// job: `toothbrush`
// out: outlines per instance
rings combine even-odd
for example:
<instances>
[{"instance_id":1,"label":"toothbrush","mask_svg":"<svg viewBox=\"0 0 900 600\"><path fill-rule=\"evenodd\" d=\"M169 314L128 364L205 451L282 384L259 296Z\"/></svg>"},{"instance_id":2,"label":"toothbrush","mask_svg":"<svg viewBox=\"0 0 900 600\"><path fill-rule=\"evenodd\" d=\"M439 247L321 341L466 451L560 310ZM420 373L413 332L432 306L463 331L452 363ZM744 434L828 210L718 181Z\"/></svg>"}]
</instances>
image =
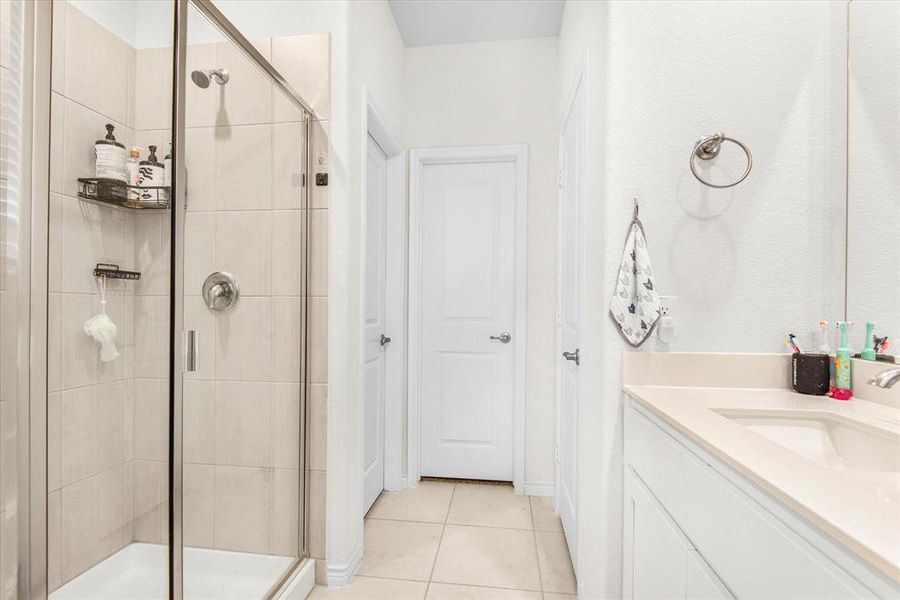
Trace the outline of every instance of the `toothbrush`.
<instances>
[{"instance_id":1,"label":"toothbrush","mask_svg":"<svg viewBox=\"0 0 900 600\"><path fill-rule=\"evenodd\" d=\"M874 361L876 358L876 351L874 347L874 331L876 323L871 321L867 321L866 324L865 347L861 352L860 357L864 360Z\"/></svg>"}]
</instances>

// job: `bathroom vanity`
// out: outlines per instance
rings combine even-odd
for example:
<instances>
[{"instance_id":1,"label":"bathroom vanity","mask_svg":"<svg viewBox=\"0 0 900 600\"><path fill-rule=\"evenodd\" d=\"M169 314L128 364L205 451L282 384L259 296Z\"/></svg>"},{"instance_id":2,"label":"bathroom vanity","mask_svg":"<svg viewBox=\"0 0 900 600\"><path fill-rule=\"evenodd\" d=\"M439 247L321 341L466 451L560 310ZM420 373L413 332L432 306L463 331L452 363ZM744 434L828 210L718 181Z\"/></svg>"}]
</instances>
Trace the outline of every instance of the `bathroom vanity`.
<instances>
[{"instance_id":1,"label":"bathroom vanity","mask_svg":"<svg viewBox=\"0 0 900 600\"><path fill-rule=\"evenodd\" d=\"M900 596L900 410L865 400L842 402L819 396L803 396L778 385L779 372L787 374L787 357L754 357L770 374L769 388L746 387L753 382L737 376L731 388L725 381L713 381L708 388L699 381L662 379L663 385L647 384L628 375L638 360L644 370L669 359L663 355L626 355L624 420L625 424L623 598L895 598ZM702 355L669 355L673 361L704 361ZM752 366L732 371L760 372ZM720 354L708 360L724 360Z\"/></svg>"}]
</instances>

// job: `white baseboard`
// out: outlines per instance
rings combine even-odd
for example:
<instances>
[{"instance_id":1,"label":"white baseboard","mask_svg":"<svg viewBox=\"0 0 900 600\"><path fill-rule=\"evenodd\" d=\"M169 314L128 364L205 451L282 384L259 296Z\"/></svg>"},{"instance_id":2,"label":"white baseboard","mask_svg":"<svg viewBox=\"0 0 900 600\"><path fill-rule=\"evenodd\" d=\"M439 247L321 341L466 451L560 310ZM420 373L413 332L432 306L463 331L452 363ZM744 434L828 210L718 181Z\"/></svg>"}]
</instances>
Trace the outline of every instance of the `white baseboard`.
<instances>
[{"instance_id":1,"label":"white baseboard","mask_svg":"<svg viewBox=\"0 0 900 600\"><path fill-rule=\"evenodd\" d=\"M338 587L350 584L360 566L363 555L363 546L361 542L353 552L350 559L342 565L333 565L329 564L327 567L327 583L329 587Z\"/></svg>"},{"instance_id":2,"label":"white baseboard","mask_svg":"<svg viewBox=\"0 0 900 600\"><path fill-rule=\"evenodd\" d=\"M277 595L277 600L305 600L313 590L315 583L315 560L310 558L306 560L298 570L294 573L285 586L281 593Z\"/></svg>"},{"instance_id":3,"label":"white baseboard","mask_svg":"<svg viewBox=\"0 0 900 600\"><path fill-rule=\"evenodd\" d=\"M544 496L553 497L555 489L553 482L526 482L524 486L524 494L531 496Z\"/></svg>"}]
</instances>

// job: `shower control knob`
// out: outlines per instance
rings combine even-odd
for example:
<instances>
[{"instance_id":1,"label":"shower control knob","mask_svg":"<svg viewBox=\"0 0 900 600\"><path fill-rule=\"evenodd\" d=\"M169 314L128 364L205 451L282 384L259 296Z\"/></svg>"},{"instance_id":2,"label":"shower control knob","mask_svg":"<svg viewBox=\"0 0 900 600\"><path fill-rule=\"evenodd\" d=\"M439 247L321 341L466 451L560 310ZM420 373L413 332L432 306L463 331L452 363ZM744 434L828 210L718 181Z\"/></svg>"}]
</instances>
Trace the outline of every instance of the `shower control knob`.
<instances>
[{"instance_id":1,"label":"shower control knob","mask_svg":"<svg viewBox=\"0 0 900 600\"><path fill-rule=\"evenodd\" d=\"M240 296L238 283L234 275L223 271L218 271L209 275L204 282L202 289L202 294L207 307L211 310L219 312L227 311L233 308L236 304Z\"/></svg>"}]
</instances>

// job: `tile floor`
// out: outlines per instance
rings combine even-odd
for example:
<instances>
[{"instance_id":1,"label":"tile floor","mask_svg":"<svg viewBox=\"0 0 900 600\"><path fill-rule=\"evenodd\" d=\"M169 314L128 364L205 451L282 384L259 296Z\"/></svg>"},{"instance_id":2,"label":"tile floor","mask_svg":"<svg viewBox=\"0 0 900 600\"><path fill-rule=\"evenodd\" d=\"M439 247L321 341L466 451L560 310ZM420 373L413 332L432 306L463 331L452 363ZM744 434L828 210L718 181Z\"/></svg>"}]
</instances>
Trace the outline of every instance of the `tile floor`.
<instances>
[{"instance_id":1,"label":"tile floor","mask_svg":"<svg viewBox=\"0 0 900 600\"><path fill-rule=\"evenodd\" d=\"M575 579L559 518L554 514L551 498L519 496L509 486L423 481L417 488L383 493L370 510L365 521L365 545L363 562L352 584L341 588L315 587L310 599L464 600L575 600Z\"/></svg>"}]
</instances>

